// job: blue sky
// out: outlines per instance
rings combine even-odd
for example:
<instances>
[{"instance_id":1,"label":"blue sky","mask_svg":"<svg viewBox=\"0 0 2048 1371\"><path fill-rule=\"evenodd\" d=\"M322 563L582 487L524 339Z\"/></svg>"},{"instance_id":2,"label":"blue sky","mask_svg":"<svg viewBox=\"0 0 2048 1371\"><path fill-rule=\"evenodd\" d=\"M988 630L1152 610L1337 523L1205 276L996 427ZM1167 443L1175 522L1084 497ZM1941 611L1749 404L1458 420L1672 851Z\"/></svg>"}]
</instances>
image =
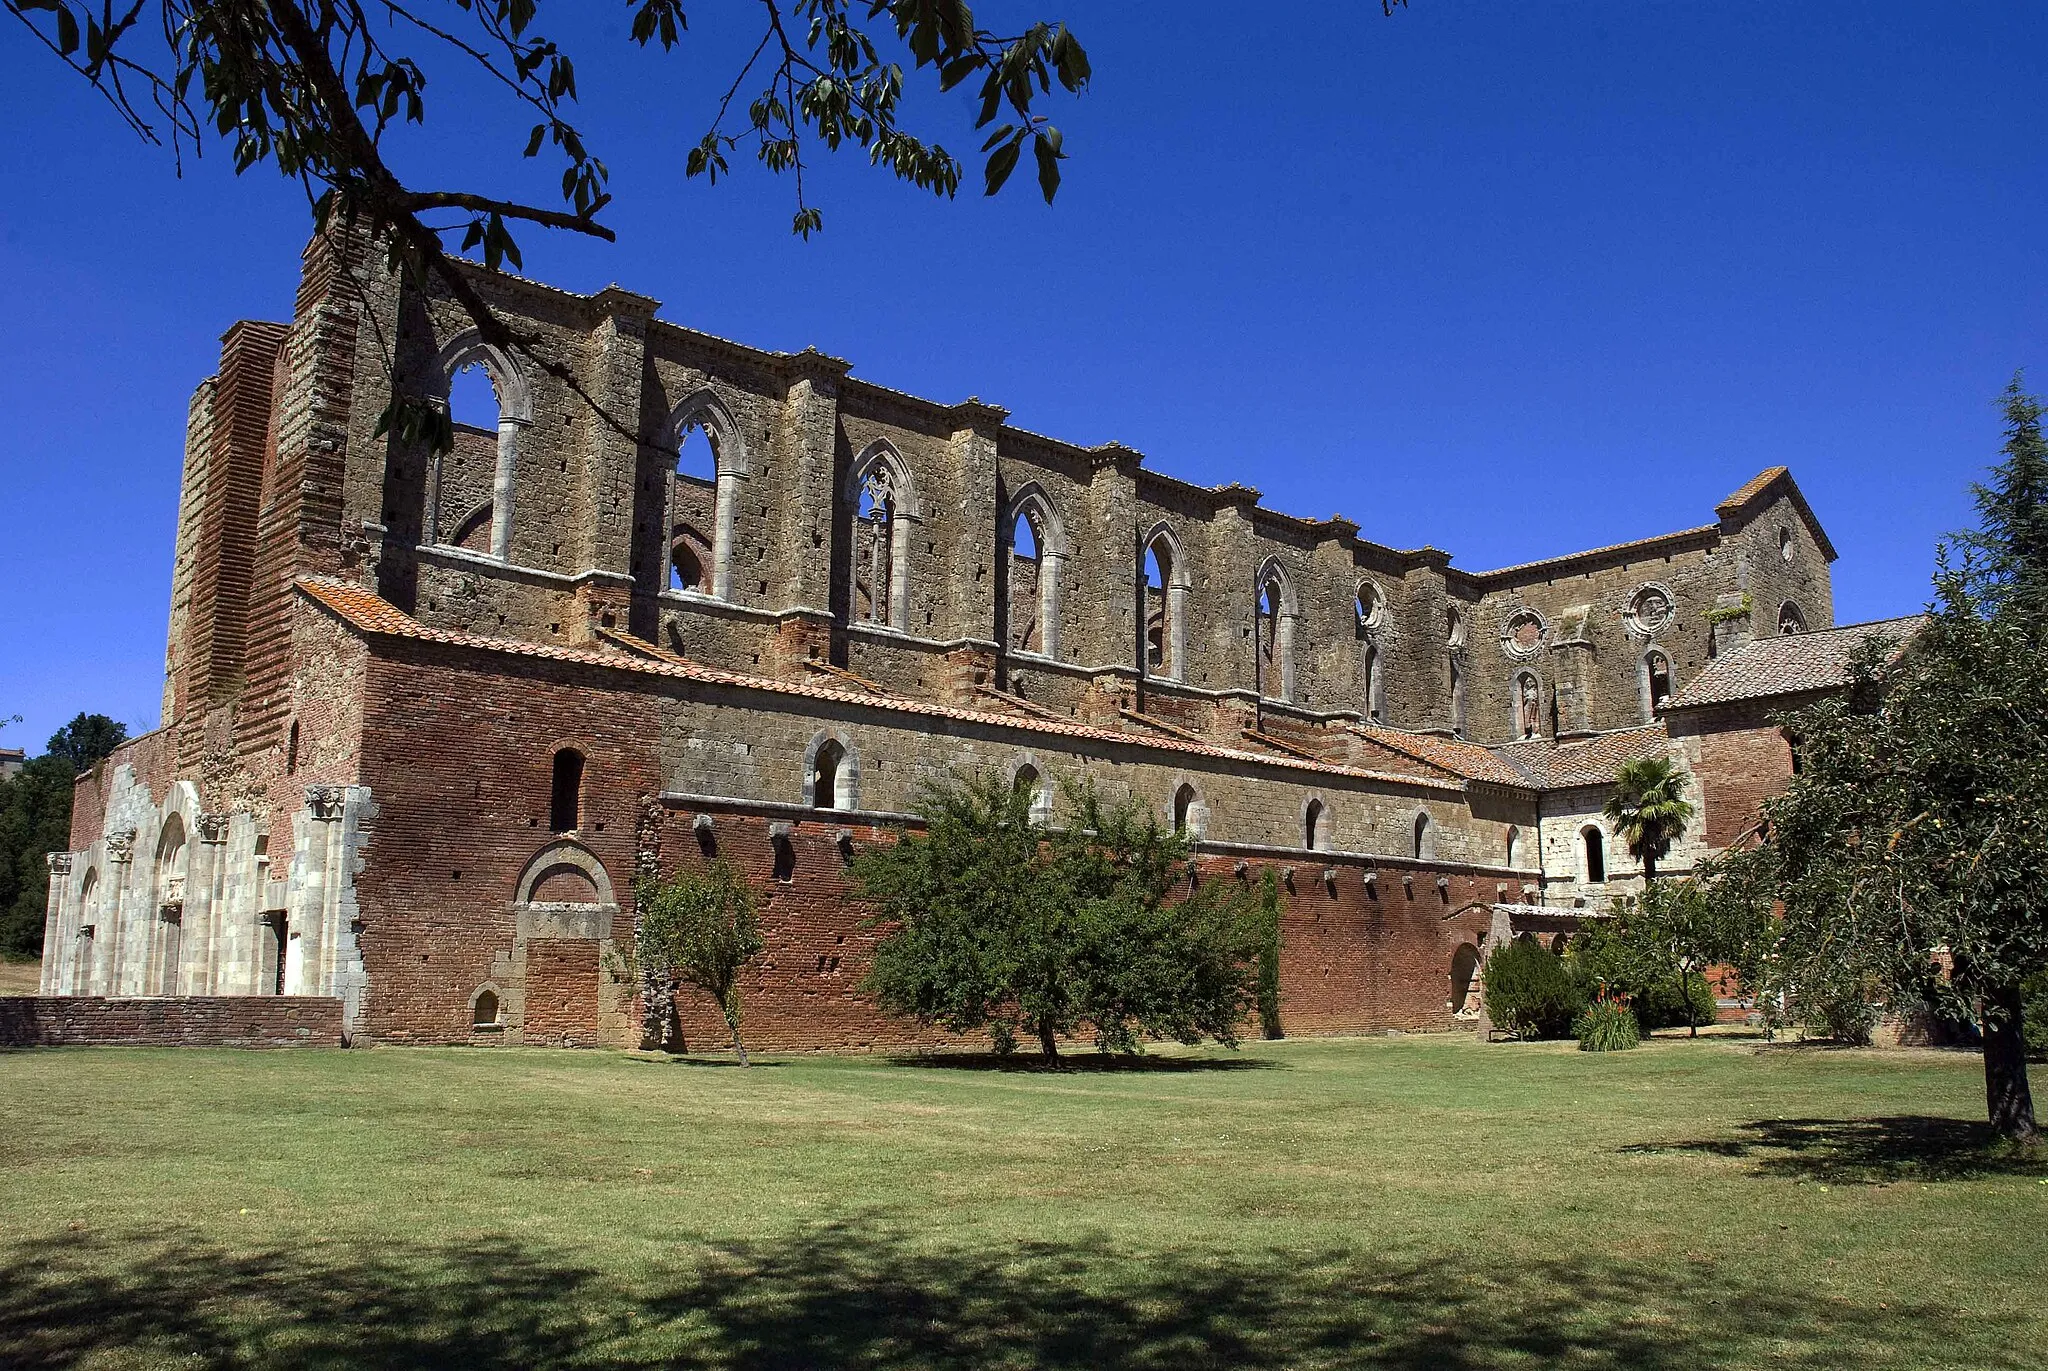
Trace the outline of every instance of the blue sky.
<instances>
[{"instance_id":1,"label":"blue sky","mask_svg":"<svg viewBox=\"0 0 2048 1371\"><path fill-rule=\"evenodd\" d=\"M842 156L809 178L827 228L808 244L789 235L790 186L746 162L716 188L681 178L682 158L731 74L751 6L700 4L682 49L665 57L624 48L621 5L543 6L579 63L585 130L613 169L615 247L524 233L527 274L584 291L614 281L662 300L666 318L764 347L826 349L873 381L944 400L981 395L1028 428L1088 444L1117 438L1182 478L1256 484L1274 508L1351 516L1377 541L1442 547L1476 570L1710 521L1712 504L1765 465L1789 464L1837 544L1837 616L1844 622L1908 610L1924 601L1935 539L1970 519L1967 485L1996 454L1995 396L2017 367L2048 391L2048 7L2030 4L1595 0L1564 6L1424 0L1386 20L1369 1L1262 26L1252 5L983 2L980 17L1064 16L1089 45L1097 82L1080 101L1053 104L1073 158L1054 208L1021 183L995 200L933 201ZM286 316L308 215L297 191L267 171L236 178L218 149L177 176L167 155L136 143L76 81L12 31L0 43L12 137L0 144L0 273L10 296L0 339L7 522L0 540L0 715L25 715L0 741L32 748L79 709L156 721L185 404L235 318ZM520 163L517 115L439 58L429 69L430 133L401 135L395 160L417 183L547 196L554 168ZM975 148L965 92L942 97L912 82L916 117L956 151Z\"/></svg>"}]
</instances>

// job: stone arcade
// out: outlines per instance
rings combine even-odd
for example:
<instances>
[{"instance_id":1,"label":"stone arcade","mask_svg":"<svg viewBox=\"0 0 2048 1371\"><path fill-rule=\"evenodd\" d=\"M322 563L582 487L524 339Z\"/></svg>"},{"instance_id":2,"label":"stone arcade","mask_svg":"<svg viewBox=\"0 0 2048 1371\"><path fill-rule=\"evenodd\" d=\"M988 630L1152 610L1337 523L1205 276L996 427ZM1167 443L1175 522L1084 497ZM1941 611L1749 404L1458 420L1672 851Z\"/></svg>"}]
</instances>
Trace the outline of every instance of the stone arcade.
<instances>
[{"instance_id":1,"label":"stone arcade","mask_svg":"<svg viewBox=\"0 0 2048 1371\"><path fill-rule=\"evenodd\" d=\"M614 287L587 297L477 271L476 284L551 366L486 347L452 303L403 289L359 243L313 242L291 323L237 323L189 409L161 726L80 779L70 853L52 854L44 996L334 997L358 1040L634 1044L640 1029L630 993L605 971L606 941L629 933L634 873L723 852L759 880L768 947L747 975L750 1035L769 1048L855 1048L914 1040L855 993L873 937L843 894L847 856L907 823L920 778L952 766L994 766L1041 790L1065 772L1135 796L1196 838L1204 877L1284 876L1283 1019L1291 1033L1448 1028L1478 1010L1474 971L1489 940L1564 931L1640 873L1598 818L1617 765L1674 750L1703 785L1701 840L1729 841L1789 760L1760 703L1826 677L1737 669L1767 642L1831 624L1830 544L1785 468L1763 471L1694 528L1500 571L1465 573L1444 552L1372 544L1347 519L1283 515L1242 484L1205 489L1152 470L1128 447L1081 447L1016 429L992 403L935 403L858 380L832 356L762 352L656 319L656 302ZM377 434L394 350L403 384L436 399L470 366L487 372L499 410L441 457ZM687 1006L685 1037L708 1046L722 1037L710 1004ZM1687 690L1726 677L1700 706Z\"/></svg>"}]
</instances>

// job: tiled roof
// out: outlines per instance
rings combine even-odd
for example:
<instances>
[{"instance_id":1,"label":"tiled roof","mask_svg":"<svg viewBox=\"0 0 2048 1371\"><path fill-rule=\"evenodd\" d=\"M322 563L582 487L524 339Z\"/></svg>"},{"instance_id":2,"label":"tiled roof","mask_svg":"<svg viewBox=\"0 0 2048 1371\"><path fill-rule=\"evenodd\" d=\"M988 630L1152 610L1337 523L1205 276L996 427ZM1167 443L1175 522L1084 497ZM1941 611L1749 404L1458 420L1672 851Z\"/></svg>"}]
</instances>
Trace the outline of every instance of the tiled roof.
<instances>
[{"instance_id":1,"label":"tiled roof","mask_svg":"<svg viewBox=\"0 0 2048 1371\"><path fill-rule=\"evenodd\" d=\"M1378 745L1465 779L1526 788L1529 784L1528 778L1519 770L1501 759L1492 749L1478 744L1431 734L1413 733L1377 725L1356 726L1356 731Z\"/></svg>"},{"instance_id":2,"label":"tiled roof","mask_svg":"<svg viewBox=\"0 0 2048 1371\"><path fill-rule=\"evenodd\" d=\"M1317 762L1154 735L1122 732L1070 722L975 710L895 696L879 696L851 689L733 673L677 658L661 660L614 651L552 646L428 627L360 586L325 578L301 578L296 584L301 591L360 631L472 650L539 658L627 672L852 705L1100 743L1258 763L1289 770L1459 791L1459 783Z\"/></svg>"},{"instance_id":3,"label":"tiled roof","mask_svg":"<svg viewBox=\"0 0 2048 1371\"><path fill-rule=\"evenodd\" d=\"M1528 740L1500 746L1492 751L1515 767L1525 777L1520 784L1539 789L1554 789L1611 784L1622 764L1668 753L1668 733L1661 723L1578 738Z\"/></svg>"},{"instance_id":4,"label":"tiled roof","mask_svg":"<svg viewBox=\"0 0 2048 1371\"><path fill-rule=\"evenodd\" d=\"M1765 469L1752 478L1736 491L1716 506L1717 512L1738 510L1762 493L1780 477L1789 475L1789 469L1782 465Z\"/></svg>"},{"instance_id":5,"label":"tiled roof","mask_svg":"<svg viewBox=\"0 0 2048 1371\"><path fill-rule=\"evenodd\" d=\"M1866 638L1874 635L1891 639L1905 639L1920 627L1923 617L1916 615L1805 633L1756 639L1735 648L1710 662L1669 706L1681 709L1829 689L1843 684L1849 663Z\"/></svg>"}]
</instances>

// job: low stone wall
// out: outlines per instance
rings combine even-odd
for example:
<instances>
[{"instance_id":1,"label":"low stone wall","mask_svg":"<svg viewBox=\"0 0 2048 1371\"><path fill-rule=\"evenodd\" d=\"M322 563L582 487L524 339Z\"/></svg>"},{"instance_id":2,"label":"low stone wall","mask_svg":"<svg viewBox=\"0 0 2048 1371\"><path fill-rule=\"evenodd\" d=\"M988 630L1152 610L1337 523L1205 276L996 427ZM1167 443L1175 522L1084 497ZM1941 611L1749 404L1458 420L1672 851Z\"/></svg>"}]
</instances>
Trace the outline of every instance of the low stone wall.
<instances>
[{"instance_id":1,"label":"low stone wall","mask_svg":"<svg viewBox=\"0 0 2048 1371\"><path fill-rule=\"evenodd\" d=\"M0 1048L90 1045L280 1047L344 1047L343 1003L339 998L287 996L154 997L150 998L65 997L0 997Z\"/></svg>"}]
</instances>

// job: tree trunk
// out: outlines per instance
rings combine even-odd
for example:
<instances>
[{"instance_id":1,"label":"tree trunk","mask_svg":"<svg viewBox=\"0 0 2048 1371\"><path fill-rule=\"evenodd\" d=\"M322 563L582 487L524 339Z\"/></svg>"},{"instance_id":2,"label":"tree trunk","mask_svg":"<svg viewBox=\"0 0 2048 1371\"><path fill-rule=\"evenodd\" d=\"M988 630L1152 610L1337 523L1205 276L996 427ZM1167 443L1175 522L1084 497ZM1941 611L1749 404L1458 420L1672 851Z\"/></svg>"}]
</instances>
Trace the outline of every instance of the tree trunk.
<instances>
[{"instance_id":1,"label":"tree trunk","mask_svg":"<svg viewBox=\"0 0 2048 1371\"><path fill-rule=\"evenodd\" d=\"M732 1035L739 1064L744 1068L750 1064L741 1036L739 1014L731 1004L721 1003L721 1009Z\"/></svg>"},{"instance_id":2,"label":"tree trunk","mask_svg":"<svg viewBox=\"0 0 2048 1371\"><path fill-rule=\"evenodd\" d=\"M1038 1024L1038 1035L1045 1060L1049 1063L1056 1063L1058 1056L1056 1035L1050 1019L1041 1019Z\"/></svg>"},{"instance_id":3,"label":"tree trunk","mask_svg":"<svg viewBox=\"0 0 2048 1371\"><path fill-rule=\"evenodd\" d=\"M2007 985L1983 996L1983 1054L1989 1121L1997 1132L2014 1141L2033 1142L2039 1137L2028 1082L2024 1036L2024 1001L2017 985Z\"/></svg>"},{"instance_id":4,"label":"tree trunk","mask_svg":"<svg viewBox=\"0 0 2048 1371\"><path fill-rule=\"evenodd\" d=\"M1688 1028L1688 1037L1696 1039L1697 1035L1696 1017L1689 993L1689 973L1681 967L1677 979L1677 986L1680 1003L1683 1007Z\"/></svg>"}]
</instances>

